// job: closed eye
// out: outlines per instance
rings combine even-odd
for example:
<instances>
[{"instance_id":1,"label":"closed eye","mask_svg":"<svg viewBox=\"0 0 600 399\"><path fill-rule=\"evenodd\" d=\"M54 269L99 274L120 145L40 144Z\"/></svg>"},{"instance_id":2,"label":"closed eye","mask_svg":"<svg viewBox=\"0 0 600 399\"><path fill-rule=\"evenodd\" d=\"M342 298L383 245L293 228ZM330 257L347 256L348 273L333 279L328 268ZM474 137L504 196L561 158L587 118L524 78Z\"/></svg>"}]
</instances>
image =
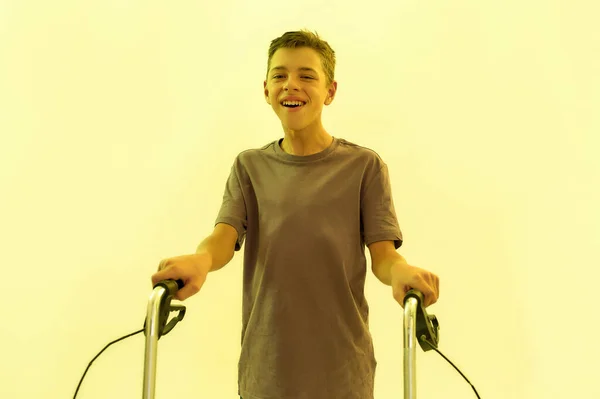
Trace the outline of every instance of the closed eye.
<instances>
[{"instance_id":1,"label":"closed eye","mask_svg":"<svg viewBox=\"0 0 600 399\"><path fill-rule=\"evenodd\" d=\"M309 76L301 76L302 78L313 79L314 79L313 77ZM277 75L273 76L274 80L275 79L282 77L282 75Z\"/></svg>"}]
</instances>

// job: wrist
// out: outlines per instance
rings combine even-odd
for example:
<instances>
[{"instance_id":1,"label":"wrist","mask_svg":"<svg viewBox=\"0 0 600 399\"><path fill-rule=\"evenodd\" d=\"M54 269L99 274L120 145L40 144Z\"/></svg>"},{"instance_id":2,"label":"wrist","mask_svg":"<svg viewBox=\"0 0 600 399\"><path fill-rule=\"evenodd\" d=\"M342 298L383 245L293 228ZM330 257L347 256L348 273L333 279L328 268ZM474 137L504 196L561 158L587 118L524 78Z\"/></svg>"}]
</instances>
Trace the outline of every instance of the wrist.
<instances>
[{"instance_id":1,"label":"wrist","mask_svg":"<svg viewBox=\"0 0 600 399\"><path fill-rule=\"evenodd\" d=\"M207 251L202 250L197 252L193 255L195 260L196 265L202 274L206 275L212 270L213 260L211 253Z\"/></svg>"},{"instance_id":2,"label":"wrist","mask_svg":"<svg viewBox=\"0 0 600 399\"><path fill-rule=\"evenodd\" d=\"M405 260L398 260L393 263L390 268L390 275L392 279L399 277L405 276L408 272L411 267Z\"/></svg>"}]
</instances>

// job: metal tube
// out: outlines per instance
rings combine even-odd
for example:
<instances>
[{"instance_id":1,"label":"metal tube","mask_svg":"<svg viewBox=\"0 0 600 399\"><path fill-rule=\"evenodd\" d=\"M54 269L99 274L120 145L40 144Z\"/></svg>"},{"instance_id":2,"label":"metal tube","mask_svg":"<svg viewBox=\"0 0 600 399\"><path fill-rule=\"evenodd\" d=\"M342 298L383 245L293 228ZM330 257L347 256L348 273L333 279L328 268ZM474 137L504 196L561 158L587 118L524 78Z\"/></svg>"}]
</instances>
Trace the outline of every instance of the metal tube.
<instances>
[{"instance_id":1,"label":"metal tube","mask_svg":"<svg viewBox=\"0 0 600 399\"><path fill-rule=\"evenodd\" d=\"M143 399L154 399L155 395L156 369L157 355L157 351L159 335L159 310L162 298L167 292L165 288L159 286L153 290L148 302L147 309L145 333L146 337L145 358L143 390Z\"/></svg>"},{"instance_id":2,"label":"metal tube","mask_svg":"<svg viewBox=\"0 0 600 399\"><path fill-rule=\"evenodd\" d=\"M417 307L418 303L417 299L413 297L409 297L405 302L404 307L404 399L416 399L416 350L417 346L416 331Z\"/></svg>"}]
</instances>

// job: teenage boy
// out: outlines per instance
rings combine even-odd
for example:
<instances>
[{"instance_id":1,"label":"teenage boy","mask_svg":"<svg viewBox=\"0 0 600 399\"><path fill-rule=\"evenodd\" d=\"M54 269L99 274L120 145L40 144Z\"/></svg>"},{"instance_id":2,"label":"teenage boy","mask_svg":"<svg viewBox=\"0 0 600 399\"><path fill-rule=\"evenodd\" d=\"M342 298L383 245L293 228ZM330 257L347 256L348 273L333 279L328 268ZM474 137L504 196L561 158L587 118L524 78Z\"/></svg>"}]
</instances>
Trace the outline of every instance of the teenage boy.
<instances>
[{"instance_id":1,"label":"teenage boy","mask_svg":"<svg viewBox=\"0 0 600 399\"><path fill-rule=\"evenodd\" d=\"M166 259L160 262L158 272L152 276L153 284L164 279L182 279L186 285L177 293L177 299L183 300L199 291L209 273L224 267L244 244L242 328L239 364L238 394L245 399L373 399L376 363L368 322L368 306L364 293L366 270L365 245L369 249L373 272L378 279L392 288L393 297L402 305L405 294L412 287L424 293L426 307L436 302L439 294L439 278L432 273L409 264L397 251L403 239L396 217L387 166L376 152L328 134L322 125L321 116L324 105L331 105L336 93L337 83L334 79L335 54L329 45L315 34L305 31L287 33L271 42L263 94L282 124L284 137L259 148L242 152L236 158L226 185L223 200L212 234L202 241L194 254Z\"/></svg>"}]
</instances>

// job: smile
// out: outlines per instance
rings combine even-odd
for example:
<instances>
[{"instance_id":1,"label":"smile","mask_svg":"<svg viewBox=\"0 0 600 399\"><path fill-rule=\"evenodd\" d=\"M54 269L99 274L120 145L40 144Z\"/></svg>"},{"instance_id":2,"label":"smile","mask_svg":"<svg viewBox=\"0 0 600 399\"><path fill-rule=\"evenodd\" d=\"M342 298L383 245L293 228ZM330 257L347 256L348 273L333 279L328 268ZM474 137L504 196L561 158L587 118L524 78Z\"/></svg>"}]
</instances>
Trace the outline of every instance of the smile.
<instances>
[{"instance_id":1,"label":"smile","mask_svg":"<svg viewBox=\"0 0 600 399\"><path fill-rule=\"evenodd\" d=\"M290 102L292 103L280 104L289 112L296 112L303 108L306 104L307 103L297 102Z\"/></svg>"}]
</instances>

